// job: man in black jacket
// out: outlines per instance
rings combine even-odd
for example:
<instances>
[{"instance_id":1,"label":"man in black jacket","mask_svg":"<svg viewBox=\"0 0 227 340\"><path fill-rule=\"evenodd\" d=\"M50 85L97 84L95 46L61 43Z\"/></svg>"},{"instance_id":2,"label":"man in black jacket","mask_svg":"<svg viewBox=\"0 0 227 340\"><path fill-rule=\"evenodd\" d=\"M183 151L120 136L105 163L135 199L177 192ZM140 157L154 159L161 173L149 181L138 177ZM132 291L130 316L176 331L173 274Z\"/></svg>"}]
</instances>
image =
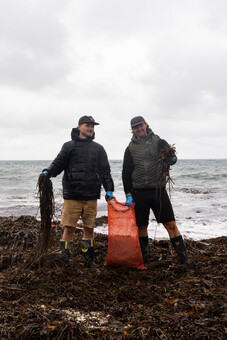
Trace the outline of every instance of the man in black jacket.
<instances>
[{"instance_id":1,"label":"man in black jacket","mask_svg":"<svg viewBox=\"0 0 227 340\"><path fill-rule=\"evenodd\" d=\"M165 188L166 184L166 177L170 166L176 163L177 159L175 153L171 151L170 156L168 153L171 149L168 143L164 140L155 135L142 116L136 116L131 121L131 126L133 135L131 141L125 151L123 165L122 177L123 181L124 189L126 196L126 205L131 206L135 201L135 212L141 249L143 256L145 262L148 255L148 234L147 230L148 226L150 209L152 210L158 223L162 223L168 232L171 242L182 263L187 265L188 261L187 251L182 237L176 224L172 206ZM165 158L163 162L163 157Z\"/></svg>"},{"instance_id":2,"label":"man in black jacket","mask_svg":"<svg viewBox=\"0 0 227 340\"><path fill-rule=\"evenodd\" d=\"M74 238L74 232L80 216L83 222L82 252L84 257L84 265L90 268L93 264L94 252L94 234L95 220L97 212L97 201L100 197L101 185L103 185L106 192L106 199L112 199L113 195L114 186L110 171L110 168L106 152L101 145L93 141L94 137L94 125L100 125L90 116L84 116L79 119L77 128L73 128L71 134L72 140L64 143L61 150L49 167L43 170L43 174L51 177L55 177L64 171L63 180L63 194L64 202L62 210L61 225L64 229L63 235L60 244L60 253L63 258L69 259L72 247L72 243Z\"/></svg>"}]
</instances>

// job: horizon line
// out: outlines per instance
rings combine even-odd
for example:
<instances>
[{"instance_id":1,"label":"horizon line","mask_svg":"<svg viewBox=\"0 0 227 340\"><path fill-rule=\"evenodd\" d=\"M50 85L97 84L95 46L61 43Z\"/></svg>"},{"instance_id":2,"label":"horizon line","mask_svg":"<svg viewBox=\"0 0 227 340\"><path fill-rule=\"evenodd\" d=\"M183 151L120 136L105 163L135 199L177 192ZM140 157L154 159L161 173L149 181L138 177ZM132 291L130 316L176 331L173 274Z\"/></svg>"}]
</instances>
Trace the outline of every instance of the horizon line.
<instances>
[{"instance_id":1,"label":"horizon line","mask_svg":"<svg viewBox=\"0 0 227 340\"><path fill-rule=\"evenodd\" d=\"M0 162L11 161L54 161L51 159L0 159ZM227 158L178 158L178 162L180 160L227 160ZM110 159L109 157L109 161L122 161L123 159L124 158L120 159Z\"/></svg>"}]
</instances>

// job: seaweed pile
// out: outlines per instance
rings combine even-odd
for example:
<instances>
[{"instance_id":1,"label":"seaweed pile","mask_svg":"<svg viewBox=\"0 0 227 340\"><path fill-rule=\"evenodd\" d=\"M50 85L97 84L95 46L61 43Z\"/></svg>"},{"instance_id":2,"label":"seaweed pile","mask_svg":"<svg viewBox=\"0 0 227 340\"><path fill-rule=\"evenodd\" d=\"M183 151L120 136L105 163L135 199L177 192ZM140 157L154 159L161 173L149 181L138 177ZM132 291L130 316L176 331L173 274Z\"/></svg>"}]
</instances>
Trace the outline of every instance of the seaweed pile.
<instances>
[{"instance_id":1,"label":"seaweed pile","mask_svg":"<svg viewBox=\"0 0 227 340\"><path fill-rule=\"evenodd\" d=\"M71 258L68 264L61 263L58 252L58 244L62 231L57 222L52 225L49 246L40 264L32 262L33 254L38 241L40 226L40 222L30 216L22 216L18 218L0 218L0 339L7 339L196 339L225 339L227 334L227 325L226 304L227 300L226 269L227 237L199 241L186 240L190 261L189 266L184 266L179 263L167 240L157 241L150 240L151 253L146 270L141 271L127 268L112 268L105 265L108 242L107 235L96 234L95 243L95 265L90 269L84 267L80 252L81 230L75 230L75 240ZM96 220L97 225L107 223L106 216Z\"/></svg>"}]
</instances>

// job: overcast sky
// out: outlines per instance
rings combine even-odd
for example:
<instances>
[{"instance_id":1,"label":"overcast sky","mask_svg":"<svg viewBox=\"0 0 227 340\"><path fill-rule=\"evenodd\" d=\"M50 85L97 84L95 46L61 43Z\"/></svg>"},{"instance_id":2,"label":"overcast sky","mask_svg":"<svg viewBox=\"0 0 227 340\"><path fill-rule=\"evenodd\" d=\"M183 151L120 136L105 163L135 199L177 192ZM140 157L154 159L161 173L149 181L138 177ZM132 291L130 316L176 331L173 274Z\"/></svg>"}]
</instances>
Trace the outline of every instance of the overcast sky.
<instances>
[{"instance_id":1,"label":"overcast sky","mask_svg":"<svg viewBox=\"0 0 227 340\"><path fill-rule=\"evenodd\" d=\"M122 159L125 149L131 139L130 118L142 114L154 132L176 146L178 158L227 158L227 0L59 0L0 0L0 160L12 160L53 159L61 149L63 143L70 140L72 126L76 128L80 115L91 115L101 124L95 128L96 134L95 141L102 144L107 151L109 159Z\"/></svg>"}]
</instances>

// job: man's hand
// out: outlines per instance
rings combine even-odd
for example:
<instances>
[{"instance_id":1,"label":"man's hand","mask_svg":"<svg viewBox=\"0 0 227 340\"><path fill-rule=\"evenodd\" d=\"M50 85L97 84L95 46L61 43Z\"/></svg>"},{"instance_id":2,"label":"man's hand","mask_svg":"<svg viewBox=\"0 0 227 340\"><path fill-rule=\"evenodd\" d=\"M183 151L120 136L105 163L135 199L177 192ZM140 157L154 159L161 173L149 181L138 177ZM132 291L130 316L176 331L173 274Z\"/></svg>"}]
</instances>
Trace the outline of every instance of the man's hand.
<instances>
[{"instance_id":1,"label":"man's hand","mask_svg":"<svg viewBox=\"0 0 227 340\"><path fill-rule=\"evenodd\" d=\"M42 171L41 175L42 174L46 176L48 176L48 172L49 171L46 170Z\"/></svg>"},{"instance_id":2,"label":"man's hand","mask_svg":"<svg viewBox=\"0 0 227 340\"><path fill-rule=\"evenodd\" d=\"M105 197L105 198L108 203L108 200L112 200L113 198L113 192L111 191L107 191Z\"/></svg>"},{"instance_id":3,"label":"man's hand","mask_svg":"<svg viewBox=\"0 0 227 340\"><path fill-rule=\"evenodd\" d=\"M126 196L126 200L125 205L129 207L133 205L133 197L131 195L127 195L129 196Z\"/></svg>"},{"instance_id":4,"label":"man's hand","mask_svg":"<svg viewBox=\"0 0 227 340\"><path fill-rule=\"evenodd\" d=\"M49 174L47 170L43 170L40 175L40 177L45 177L49 178Z\"/></svg>"},{"instance_id":5,"label":"man's hand","mask_svg":"<svg viewBox=\"0 0 227 340\"><path fill-rule=\"evenodd\" d=\"M177 157L175 156L171 159L170 164L170 165L174 165L177 161Z\"/></svg>"}]
</instances>

